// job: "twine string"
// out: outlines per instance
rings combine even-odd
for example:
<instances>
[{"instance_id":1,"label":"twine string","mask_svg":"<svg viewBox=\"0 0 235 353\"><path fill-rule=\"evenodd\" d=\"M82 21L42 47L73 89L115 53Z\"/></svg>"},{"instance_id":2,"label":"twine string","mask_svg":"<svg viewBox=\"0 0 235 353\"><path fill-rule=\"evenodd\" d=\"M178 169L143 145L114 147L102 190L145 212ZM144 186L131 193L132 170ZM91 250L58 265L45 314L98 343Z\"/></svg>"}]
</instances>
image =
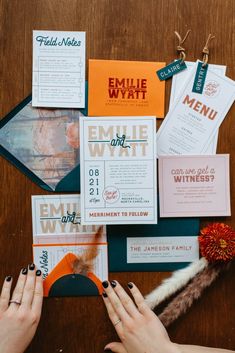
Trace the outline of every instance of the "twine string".
<instances>
[{"instance_id":1,"label":"twine string","mask_svg":"<svg viewBox=\"0 0 235 353\"><path fill-rule=\"evenodd\" d=\"M206 43L202 51L203 55L203 60L202 58L203 63L202 66L205 67L207 65L209 57L209 50L208 46L210 41L211 40L215 38L216 37L211 35L213 34L209 34L208 38L207 39Z\"/></svg>"},{"instance_id":2,"label":"twine string","mask_svg":"<svg viewBox=\"0 0 235 353\"><path fill-rule=\"evenodd\" d=\"M186 34L182 40L182 38L178 32L176 31L174 32L178 39L179 43L176 48L181 60L181 63L185 61L186 58L185 49L182 45L186 40L188 36L191 31L192 30L188 30Z\"/></svg>"}]
</instances>

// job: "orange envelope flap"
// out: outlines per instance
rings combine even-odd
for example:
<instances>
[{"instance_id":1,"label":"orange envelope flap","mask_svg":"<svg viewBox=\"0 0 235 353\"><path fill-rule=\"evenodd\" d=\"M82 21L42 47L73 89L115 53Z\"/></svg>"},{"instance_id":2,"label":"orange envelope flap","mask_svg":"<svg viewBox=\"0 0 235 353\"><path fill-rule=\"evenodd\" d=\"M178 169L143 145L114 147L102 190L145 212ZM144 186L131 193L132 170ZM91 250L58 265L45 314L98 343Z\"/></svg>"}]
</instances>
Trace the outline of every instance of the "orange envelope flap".
<instances>
[{"instance_id":1,"label":"orange envelope flap","mask_svg":"<svg viewBox=\"0 0 235 353\"><path fill-rule=\"evenodd\" d=\"M118 61L120 60L99 60L89 59L89 89L88 110L89 116L146 116L150 115L160 118L164 118L165 90L165 81L160 81L155 72L165 66L164 62Z\"/></svg>"}]
</instances>

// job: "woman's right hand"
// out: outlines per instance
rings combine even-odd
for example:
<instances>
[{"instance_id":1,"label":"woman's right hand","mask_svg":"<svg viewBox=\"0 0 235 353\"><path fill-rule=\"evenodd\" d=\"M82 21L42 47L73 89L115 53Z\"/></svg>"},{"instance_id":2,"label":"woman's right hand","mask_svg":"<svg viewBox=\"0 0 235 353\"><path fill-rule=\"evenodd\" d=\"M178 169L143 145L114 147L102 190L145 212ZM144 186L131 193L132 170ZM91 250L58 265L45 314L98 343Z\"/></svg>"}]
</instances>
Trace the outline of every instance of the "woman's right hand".
<instances>
[{"instance_id":1,"label":"woman's right hand","mask_svg":"<svg viewBox=\"0 0 235 353\"><path fill-rule=\"evenodd\" d=\"M134 299L134 302L117 281L110 282L106 281L103 284L104 290L103 297L110 319L114 326L121 342L113 342L106 345L105 350L110 350L117 353L180 353L179 347L171 342L166 330L158 318L150 308L146 304L142 295L138 289L133 283L129 283L128 286Z\"/></svg>"}]
</instances>

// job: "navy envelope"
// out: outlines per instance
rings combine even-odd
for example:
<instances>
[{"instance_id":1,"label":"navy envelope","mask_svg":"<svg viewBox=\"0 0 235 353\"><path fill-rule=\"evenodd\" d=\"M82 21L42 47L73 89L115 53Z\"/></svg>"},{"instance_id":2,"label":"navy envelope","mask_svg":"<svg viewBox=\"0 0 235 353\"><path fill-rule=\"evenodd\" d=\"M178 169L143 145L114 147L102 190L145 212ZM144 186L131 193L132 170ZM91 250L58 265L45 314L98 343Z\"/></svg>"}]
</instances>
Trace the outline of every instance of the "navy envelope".
<instances>
[{"instance_id":1,"label":"navy envelope","mask_svg":"<svg viewBox=\"0 0 235 353\"><path fill-rule=\"evenodd\" d=\"M198 236L199 232L199 218L158 218L158 224L150 225L117 225L107 226L108 247L109 261L109 268L110 272L123 272L128 271L132 272L139 271L137 272L146 271L172 271L188 266L187 262L175 263L171 262L167 263L127 263L127 237L138 237L145 238L143 237L186 236Z\"/></svg>"},{"instance_id":2,"label":"navy envelope","mask_svg":"<svg viewBox=\"0 0 235 353\"><path fill-rule=\"evenodd\" d=\"M0 121L0 139L1 143L0 150L0 154L20 170L39 186L47 191L66 192L80 192L80 170L79 147L79 115L87 115L87 100L85 109L78 110L74 109L58 109L32 108L31 103L32 96L29 96ZM86 98L88 88L86 83Z\"/></svg>"}]
</instances>

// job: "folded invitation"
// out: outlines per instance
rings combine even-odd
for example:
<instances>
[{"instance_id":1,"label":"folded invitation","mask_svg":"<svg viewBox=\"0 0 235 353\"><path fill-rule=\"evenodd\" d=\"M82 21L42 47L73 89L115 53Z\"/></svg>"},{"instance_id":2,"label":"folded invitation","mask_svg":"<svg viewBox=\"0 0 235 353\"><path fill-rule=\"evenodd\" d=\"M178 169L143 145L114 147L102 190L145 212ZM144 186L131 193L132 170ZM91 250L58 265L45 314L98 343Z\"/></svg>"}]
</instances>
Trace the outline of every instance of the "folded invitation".
<instances>
[{"instance_id":1,"label":"folded invitation","mask_svg":"<svg viewBox=\"0 0 235 353\"><path fill-rule=\"evenodd\" d=\"M114 115L127 116L141 116L152 115L160 118L164 117L165 82L161 82L157 76L156 71L165 66L165 63L159 62L120 61L118 60L89 60L89 95L88 112L90 116L110 116Z\"/></svg>"},{"instance_id":2,"label":"folded invitation","mask_svg":"<svg viewBox=\"0 0 235 353\"><path fill-rule=\"evenodd\" d=\"M156 125L156 121L155 117L109 117L93 118L90 117L80 120L80 141L81 185L81 220L82 224L112 224L157 223L156 149L155 137Z\"/></svg>"},{"instance_id":3,"label":"folded invitation","mask_svg":"<svg viewBox=\"0 0 235 353\"><path fill-rule=\"evenodd\" d=\"M32 196L33 243L33 255L35 264L42 272L44 283L44 296L68 296L91 295L97 295L102 293L102 281L108 279L106 227L82 226L80 223L80 194L69 195L42 195Z\"/></svg>"},{"instance_id":4,"label":"folded invitation","mask_svg":"<svg viewBox=\"0 0 235 353\"><path fill-rule=\"evenodd\" d=\"M32 105L40 107L85 108L85 32L50 31L33 31L33 69L32 92Z\"/></svg>"},{"instance_id":5,"label":"folded invitation","mask_svg":"<svg viewBox=\"0 0 235 353\"><path fill-rule=\"evenodd\" d=\"M204 216L231 216L230 201L230 188L229 165L229 154L218 154L220 155L196 156L163 156L159 158L159 187L160 209L160 217L181 217Z\"/></svg>"},{"instance_id":6,"label":"folded invitation","mask_svg":"<svg viewBox=\"0 0 235 353\"><path fill-rule=\"evenodd\" d=\"M230 108L233 103L235 95L235 83L229 78L219 75L211 70L209 64L204 87L202 94L192 92L197 65L195 65L185 85L171 110L168 113L157 134L158 155L194 155L205 154L215 134Z\"/></svg>"}]
</instances>

